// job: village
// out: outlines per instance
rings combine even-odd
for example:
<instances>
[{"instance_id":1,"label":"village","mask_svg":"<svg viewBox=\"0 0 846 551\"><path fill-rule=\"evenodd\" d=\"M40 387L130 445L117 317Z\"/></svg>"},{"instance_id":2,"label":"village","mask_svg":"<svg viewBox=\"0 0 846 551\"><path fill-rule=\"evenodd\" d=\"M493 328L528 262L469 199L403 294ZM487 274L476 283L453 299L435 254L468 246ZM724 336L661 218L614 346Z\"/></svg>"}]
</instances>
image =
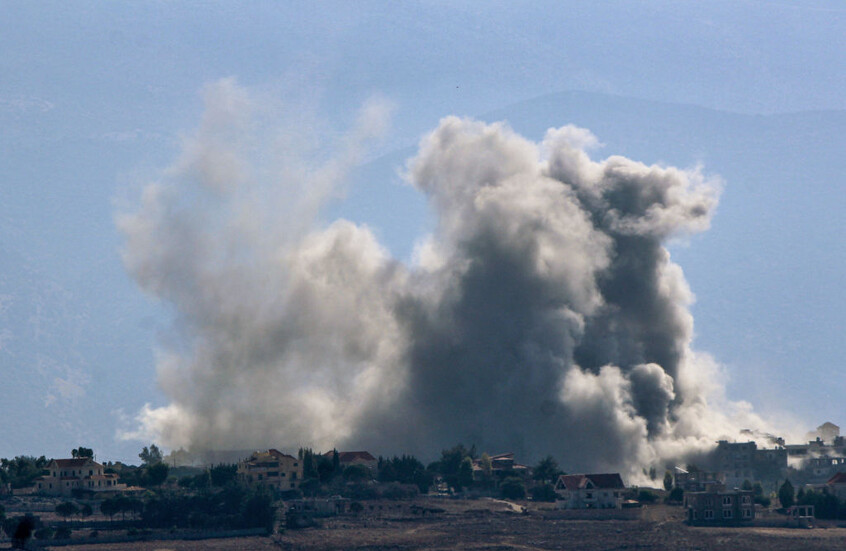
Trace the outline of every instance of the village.
<instances>
[{"instance_id":1,"label":"village","mask_svg":"<svg viewBox=\"0 0 846 551\"><path fill-rule=\"evenodd\" d=\"M257 451L220 451L194 455L180 450L165 456L154 444L141 450L142 466L96 461L92 449L81 447L72 451L70 459L22 458L2 459L0 498L1 539L13 547L118 546L161 540L189 542L234 539L255 547L262 537L291 548L344 549L351 539L379 537L386 548L430 548L433 542L394 541L396 528L418 523L440 537L448 527L464 526L463 531L483 541L493 521L527 523L534 530L584 529L588 522L601 532L611 526L621 534L647 522L679 530L736 530L750 529L823 534L820 541L827 545L835 535L846 537L846 442L835 424L825 423L809 434L806 444L788 444L780 437L753 435L745 442L717 441L711 455L699 465L687 464L645 474L654 484L628 485L620 473L565 473L551 455L531 466L520 463L513 453L490 454L460 445L442 451L440 459L426 466L413 456L380 457L368 451L331 450L320 453L306 448L288 454L273 448ZM759 447L753 439L767 442L770 447ZM333 536L345 538L332 547ZM415 529L418 539L427 532ZM559 540L557 548L569 548Z\"/></svg>"}]
</instances>

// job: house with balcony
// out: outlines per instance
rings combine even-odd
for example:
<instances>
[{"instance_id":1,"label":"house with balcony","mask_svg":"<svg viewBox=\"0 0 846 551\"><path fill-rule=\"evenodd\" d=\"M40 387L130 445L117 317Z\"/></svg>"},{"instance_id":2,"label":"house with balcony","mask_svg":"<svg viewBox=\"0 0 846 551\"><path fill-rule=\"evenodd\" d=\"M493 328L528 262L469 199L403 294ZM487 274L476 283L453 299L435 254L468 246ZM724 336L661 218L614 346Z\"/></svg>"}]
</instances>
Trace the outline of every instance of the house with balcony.
<instances>
[{"instance_id":1,"label":"house with balcony","mask_svg":"<svg viewBox=\"0 0 846 551\"><path fill-rule=\"evenodd\" d=\"M303 466L301 461L297 458L274 449L253 452L250 457L239 462L237 472L238 480L245 485L272 488L282 491L290 490L298 488L303 477Z\"/></svg>"},{"instance_id":2,"label":"house with balcony","mask_svg":"<svg viewBox=\"0 0 846 551\"><path fill-rule=\"evenodd\" d=\"M89 457L82 457L69 459L55 459L50 461L46 468L47 473L35 480L35 492L49 495L69 497L80 492L93 493L108 493L126 489L126 485L118 482L118 475L114 473L105 473L103 466Z\"/></svg>"},{"instance_id":3,"label":"house with balcony","mask_svg":"<svg viewBox=\"0 0 846 551\"><path fill-rule=\"evenodd\" d=\"M625 488L621 476L617 473L607 473L605 474L588 474L560 475L555 484L554 488L556 495L556 508L561 509L606 509L613 508L618 509L622 507Z\"/></svg>"}]
</instances>

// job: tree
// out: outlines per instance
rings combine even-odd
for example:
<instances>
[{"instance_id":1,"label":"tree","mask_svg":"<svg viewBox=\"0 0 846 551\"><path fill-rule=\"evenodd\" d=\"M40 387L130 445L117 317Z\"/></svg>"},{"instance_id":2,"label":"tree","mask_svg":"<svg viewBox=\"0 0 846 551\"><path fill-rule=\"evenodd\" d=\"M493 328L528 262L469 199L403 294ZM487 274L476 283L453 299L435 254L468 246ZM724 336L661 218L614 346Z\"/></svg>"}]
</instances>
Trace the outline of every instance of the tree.
<instances>
[{"instance_id":1,"label":"tree","mask_svg":"<svg viewBox=\"0 0 846 551\"><path fill-rule=\"evenodd\" d=\"M145 446L139 454L139 458L140 458L145 466L150 466L162 463L163 456L159 448L155 444L151 444L149 448Z\"/></svg>"},{"instance_id":2,"label":"tree","mask_svg":"<svg viewBox=\"0 0 846 551\"><path fill-rule=\"evenodd\" d=\"M93 458L94 454L93 449L80 446L80 447L72 450L71 454L73 458Z\"/></svg>"},{"instance_id":3,"label":"tree","mask_svg":"<svg viewBox=\"0 0 846 551\"><path fill-rule=\"evenodd\" d=\"M37 458L32 456L18 456L13 459L0 459L0 481L10 484L13 489L21 488L31 486L36 478L42 475L49 461L43 456Z\"/></svg>"},{"instance_id":4,"label":"tree","mask_svg":"<svg viewBox=\"0 0 846 551\"><path fill-rule=\"evenodd\" d=\"M531 490L531 496L534 501L543 502L554 502L557 498L553 485L548 483L543 484L532 487Z\"/></svg>"},{"instance_id":5,"label":"tree","mask_svg":"<svg viewBox=\"0 0 846 551\"><path fill-rule=\"evenodd\" d=\"M102 514L108 516L111 522L113 518L119 511L117 503L117 498L108 498L103 500L100 504L100 510Z\"/></svg>"},{"instance_id":6,"label":"tree","mask_svg":"<svg viewBox=\"0 0 846 551\"><path fill-rule=\"evenodd\" d=\"M543 482L552 482L557 477L560 472L559 466L556 461L551 455L548 455L540 460L538 464L534 467L533 474L533 479Z\"/></svg>"},{"instance_id":7,"label":"tree","mask_svg":"<svg viewBox=\"0 0 846 551\"><path fill-rule=\"evenodd\" d=\"M500 485L500 490L503 497L507 499L524 499L526 495L526 488L521 479L517 477L506 477Z\"/></svg>"},{"instance_id":8,"label":"tree","mask_svg":"<svg viewBox=\"0 0 846 551\"><path fill-rule=\"evenodd\" d=\"M674 483L673 476L671 472L667 470L664 475L663 482L664 489L668 492L672 490Z\"/></svg>"},{"instance_id":9,"label":"tree","mask_svg":"<svg viewBox=\"0 0 846 551\"><path fill-rule=\"evenodd\" d=\"M748 491L753 491L753 485L750 480L746 479L744 481L741 486L741 490Z\"/></svg>"},{"instance_id":10,"label":"tree","mask_svg":"<svg viewBox=\"0 0 846 551\"><path fill-rule=\"evenodd\" d=\"M482 477L485 483L489 483L491 481L493 472L492 467L492 460L487 452L483 452L480 458L480 465Z\"/></svg>"},{"instance_id":11,"label":"tree","mask_svg":"<svg viewBox=\"0 0 846 551\"><path fill-rule=\"evenodd\" d=\"M369 468L361 464L351 464L343 470L343 479L350 482L361 482L371 479L371 474Z\"/></svg>"},{"instance_id":12,"label":"tree","mask_svg":"<svg viewBox=\"0 0 846 551\"><path fill-rule=\"evenodd\" d=\"M319 478L318 465L316 455L311 448L299 448L298 457L303 464L303 479L315 479Z\"/></svg>"},{"instance_id":13,"label":"tree","mask_svg":"<svg viewBox=\"0 0 846 551\"><path fill-rule=\"evenodd\" d=\"M169 471L169 468L167 464L161 462L147 466L145 476L147 486L157 486L162 484L167 479Z\"/></svg>"},{"instance_id":14,"label":"tree","mask_svg":"<svg viewBox=\"0 0 846 551\"><path fill-rule=\"evenodd\" d=\"M76 505L71 502L67 501L61 503L55 507L55 512L62 517L66 519L78 513L78 509Z\"/></svg>"},{"instance_id":15,"label":"tree","mask_svg":"<svg viewBox=\"0 0 846 551\"><path fill-rule=\"evenodd\" d=\"M26 543L32 536L36 528L35 518L28 514L19 520L16 525L11 538L12 540L12 547L22 549L26 548Z\"/></svg>"},{"instance_id":16,"label":"tree","mask_svg":"<svg viewBox=\"0 0 846 551\"><path fill-rule=\"evenodd\" d=\"M792 506L795 501L795 497L794 488L787 478L778 491L778 497L781 504L783 508L788 508Z\"/></svg>"},{"instance_id":17,"label":"tree","mask_svg":"<svg viewBox=\"0 0 846 551\"><path fill-rule=\"evenodd\" d=\"M437 468L447 484L453 487L460 489L461 485L459 478L459 471L463 461L466 457L470 457L472 466L472 455L475 454L475 445L468 451L461 443L452 448L442 450L442 455L440 460L437 464Z\"/></svg>"},{"instance_id":18,"label":"tree","mask_svg":"<svg viewBox=\"0 0 846 551\"><path fill-rule=\"evenodd\" d=\"M473 461L470 456L466 456L462 461L459 467L458 478L458 485L465 488L472 486L473 482Z\"/></svg>"},{"instance_id":19,"label":"tree","mask_svg":"<svg viewBox=\"0 0 846 551\"><path fill-rule=\"evenodd\" d=\"M212 467L209 471L210 480L212 485L218 487L222 487L235 480L237 473L237 465L229 465L219 464L219 465Z\"/></svg>"},{"instance_id":20,"label":"tree","mask_svg":"<svg viewBox=\"0 0 846 551\"><path fill-rule=\"evenodd\" d=\"M679 503L683 501L684 495L684 490L679 487L674 487L669 493L667 497L667 501L670 502Z\"/></svg>"}]
</instances>

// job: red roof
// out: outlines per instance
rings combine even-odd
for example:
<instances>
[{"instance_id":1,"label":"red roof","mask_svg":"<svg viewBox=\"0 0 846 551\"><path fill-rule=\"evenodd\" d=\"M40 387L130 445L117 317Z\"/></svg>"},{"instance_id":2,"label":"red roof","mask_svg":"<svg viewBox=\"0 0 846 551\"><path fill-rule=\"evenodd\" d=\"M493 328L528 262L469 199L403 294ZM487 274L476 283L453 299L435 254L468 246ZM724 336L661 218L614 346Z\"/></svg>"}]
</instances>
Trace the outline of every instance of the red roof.
<instances>
[{"instance_id":1,"label":"red roof","mask_svg":"<svg viewBox=\"0 0 846 551\"><path fill-rule=\"evenodd\" d=\"M827 484L846 484L846 472L837 472L832 478L827 481Z\"/></svg>"},{"instance_id":2,"label":"red roof","mask_svg":"<svg viewBox=\"0 0 846 551\"><path fill-rule=\"evenodd\" d=\"M94 462L92 458L84 457L83 458L61 459L54 459L55 462L59 468L78 468L86 466L90 462L101 467L98 463Z\"/></svg>"},{"instance_id":3,"label":"red roof","mask_svg":"<svg viewBox=\"0 0 846 551\"><path fill-rule=\"evenodd\" d=\"M339 459L339 463L348 463L358 461L376 461L376 458L366 451L350 451L348 452L338 452ZM324 456L332 458L334 450L325 453Z\"/></svg>"},{"instance_id":4,"label":"red roof","mask_svg":"<svg viewBox=\"0 0 846 551\"><path fill-rule=\"evenodd\" d=\"M281 452L275 449L270 449L269 448L268 453L278 458L284 458L297 459L292 456Z\"/></svg>"},{"instance_id":5,"label":"red roof","mask_svg":"<svg viewBox=\"0 0 846 551\"><path fill-rule=\"evenodd\" d=\"M563 475L559 476L558 483L563 483L567 490L572 491L585 488L589 481L598 489L624 489L623 481L618 473L609 473L605 474L589 474Z\"/></svg>"}]
</instances>

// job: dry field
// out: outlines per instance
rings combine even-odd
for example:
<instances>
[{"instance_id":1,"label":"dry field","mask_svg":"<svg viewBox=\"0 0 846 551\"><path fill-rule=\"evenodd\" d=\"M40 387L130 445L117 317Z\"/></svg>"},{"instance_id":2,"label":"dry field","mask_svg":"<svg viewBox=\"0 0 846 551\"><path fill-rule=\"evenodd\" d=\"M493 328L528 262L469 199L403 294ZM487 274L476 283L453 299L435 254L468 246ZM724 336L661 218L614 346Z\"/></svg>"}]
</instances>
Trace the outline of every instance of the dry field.
<instances>
[{"instance_id":1,"label":"dry field","mask_svg":"<svg viewBox=\"0 0 846 551\"><path fill-rule=\"evenodd\" d=\"M260 550L294 550L317 551L356 549L375 551L424 549L429 550L465 549L474 550L712 550L716 549L761 551L846 549L846 528L802 529L753 527L731 528L711 528L689 527L680 522L680 509L659 506L646 509L639 520L568 520L550 517L550 511L527 504L528 514L519 513L520 508L500 501L486 500L469 501L419 500L418 506L443 508L443 512L423 516L411 510L408 503L384 502L381 512L378 505L357 517L348 516L325 519L320 527L289 531L267 538L256 537L193 541L156 541L115 544L84 545L55 548L67 551L193 551L202 549L223 551Z\"/></svg>"}]
</instances>

